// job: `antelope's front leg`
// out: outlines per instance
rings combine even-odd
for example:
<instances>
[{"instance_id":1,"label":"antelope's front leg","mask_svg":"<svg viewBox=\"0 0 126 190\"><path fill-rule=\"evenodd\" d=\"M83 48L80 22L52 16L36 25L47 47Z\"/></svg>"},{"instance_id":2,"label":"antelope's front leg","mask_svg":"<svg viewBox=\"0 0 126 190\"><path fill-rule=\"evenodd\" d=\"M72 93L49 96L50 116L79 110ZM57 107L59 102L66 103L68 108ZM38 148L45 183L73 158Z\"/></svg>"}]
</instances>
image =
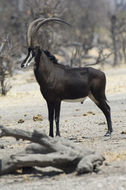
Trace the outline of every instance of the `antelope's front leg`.
<instances>
[{"instance_id":1,"label":"antelope's front leg","mask_svg":"<svg viewBox=\"0 0 126 190\"><path fill-rule=\"evenodd\" d=\"M48 110L48 118L50 127L49 132L49 136L54 137L53 130L53 126L54 112L54 104L49 102L47 102Z\"/></svg>"},{"instance_id":2,"label":"antelope's front leg","mask_svg":"<svg viewBox=\"0 0 126 190\"><path fill-rule=\"evenodd\" d=\"M56 136L60 136L59 123L60 113L60 109L61 101L57 102L55 104L55 116L56 130Z\"/></svg>"}]
</instances>

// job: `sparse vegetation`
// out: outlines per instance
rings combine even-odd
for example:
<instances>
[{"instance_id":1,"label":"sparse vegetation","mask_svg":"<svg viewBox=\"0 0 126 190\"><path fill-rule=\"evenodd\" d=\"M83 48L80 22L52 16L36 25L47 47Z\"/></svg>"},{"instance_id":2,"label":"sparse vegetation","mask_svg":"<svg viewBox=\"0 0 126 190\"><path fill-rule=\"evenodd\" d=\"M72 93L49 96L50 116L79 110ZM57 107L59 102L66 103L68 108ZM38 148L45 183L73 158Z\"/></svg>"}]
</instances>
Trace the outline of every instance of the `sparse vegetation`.
<instances>
[{"instance_id":1,"label":"sparse vegetation","mask_svg":"<svg viewBox=\"0 0 126 190\"><path fill-rule=\"evenodd\" d=\"M10 90L11 86L9 82L6 81L8 80L6 80L8 76L12 76L13 70L13 66L11 56L9 55L10 45L8 37L4 38L1 38L0 55L0 92L2 95L6 95L9 90Z\"/></svg>"},{"instance_id":2,"label":"sparse vegetation","mask_svg":"<svg viewBox=\"0 0 126 190\"><path fill-rule=\"evenodd\" d=\"M88 63L95 63L98 57L90 54L91 50L95 49L96 53L101 49L108 49L112 56L108 56L104 61L104 63L110 64L114 66L125 62L126 58L126 46L125 39L126 33L125 29L126 23L125 24L126 10L126 1L124 0L120 1L98 0L79 0L66 1L56 0L51 1L49 0L26 0L28 1L20 0L14 0L10 2L9 0L1 0L0 4L1 6L1 11L0 16L4 19L1 19L0 23L1 29L1 33L9 34L12 41L13 47L16 47L16 51L13 52L13 56L17 58L21 57L26 50L25 46L26 42L25 36L28 24L33 20L41 16L44 18L51 17L59 17L63 19L72 24L73 28L66 31L63 27L63 31L59 26L52 30L51 27L46 27L41 37L42 47L52 51L51 52L64 58L62 62L64 64L69 64L79 66L84 65ZM103 64L103 61L98 63Z\"/></svg>"}]
</instances>

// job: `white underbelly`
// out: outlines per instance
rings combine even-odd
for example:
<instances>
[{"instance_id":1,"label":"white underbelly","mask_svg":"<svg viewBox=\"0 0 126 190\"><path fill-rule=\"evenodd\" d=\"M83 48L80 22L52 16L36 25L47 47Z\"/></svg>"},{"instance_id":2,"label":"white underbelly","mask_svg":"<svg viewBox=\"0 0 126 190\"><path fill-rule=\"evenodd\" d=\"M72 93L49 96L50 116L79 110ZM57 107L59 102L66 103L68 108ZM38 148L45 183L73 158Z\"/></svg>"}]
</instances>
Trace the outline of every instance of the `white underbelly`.
<instances>
[{"instance_id":1,"label":"white underbelly","mask_svg":"<svg viewBox=\"0 0 126 190\"><path fill-rule=\"evenodd\" d=\"M62 101L66 102L82 102L88 97L83 97L85 98L73 99L66 99Z\"/></svg>"}]
</instances>

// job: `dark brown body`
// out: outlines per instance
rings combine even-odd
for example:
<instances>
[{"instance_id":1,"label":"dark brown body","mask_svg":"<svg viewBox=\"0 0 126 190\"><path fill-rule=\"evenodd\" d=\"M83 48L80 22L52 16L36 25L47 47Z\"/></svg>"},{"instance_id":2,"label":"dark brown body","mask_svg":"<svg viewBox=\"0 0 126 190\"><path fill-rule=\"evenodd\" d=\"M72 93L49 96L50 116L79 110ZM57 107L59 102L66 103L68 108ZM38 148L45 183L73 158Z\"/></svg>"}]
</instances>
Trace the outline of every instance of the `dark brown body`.
<instances>
[{"instance_id":1,"label":"dark brown body","mask_svg":"<svg viewBox=\"0 0 126 190\"><path fill-rule=\"evenodd\" d=\"M59 128L59 121L60 109L61 101L64 100L71 100L82 99L88 96L88 97L92 99L96 104L103 112L107 120L108 127L108 131L106 135L109 135L112 131L111 119L110 112L110 108L106 102L105 90L106 82L106 78L104 73L103 72L90 67L76 68L72 68L51 62L47 56L39 49L38 48L38 53L35 59L35 64L34 71L36 79L39 83L41 92L43 96L47 102L49 113L50 131L49 135L54 137L53 130L53 121L55 116L57 130L56 131L56 135L60 135Z\"/></svg>"}]
</instances>

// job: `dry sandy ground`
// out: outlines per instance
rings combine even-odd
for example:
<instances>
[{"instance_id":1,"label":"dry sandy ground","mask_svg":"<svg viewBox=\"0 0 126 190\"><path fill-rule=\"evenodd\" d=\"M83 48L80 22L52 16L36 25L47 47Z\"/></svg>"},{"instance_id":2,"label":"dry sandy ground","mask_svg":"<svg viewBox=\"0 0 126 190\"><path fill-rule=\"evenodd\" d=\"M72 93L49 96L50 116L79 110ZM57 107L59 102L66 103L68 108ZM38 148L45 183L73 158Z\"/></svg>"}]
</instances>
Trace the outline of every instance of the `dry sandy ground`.
<instances>
[{"instance_id":1,"label":"dry sandy ground","mask_svg":"<svg viewBox=\"0 0 126 190\"><path fill-rule=\"evenodd\" d=\"M106 159L99 173L88 174L77 177L75 173L67 175L53 168L49 168L35 171L30 174L20 174L1 176L0 181L0 190L7 190L11 189L16 190L30 189L36 190L40 189L49 190L59 189L64 190L79 190L83 189L88 190L104 189L113 190L126 190L126 134L121 134L126 132L126 67L121 68L109 69L104 69L107 77L107 89L106 93L111 107L113 127L114 131L111 138L105 138L104 135L106 131L106 122L104 117L100 110L88 98L83 104L77 103L62 103L60 126L60 131L62 136L78 144L78 146L87 147L103 154ZM0 124L10 127L28 130L32 130L37 129L43 132L44 130L47 135L49 130L47 116L47 109L45 100L41 96L38 85L34 79L33 72L31 71L27 71L16 74L11 82L13 87L6 97L0 97ZM4 149L0 149L0 158L7 155L9 153L13 153L17 151L21 151L28 143L21 140L17 141L14 139L9 137L0 139L0 147L4 146ZM33 121L33 117L39 114L42 116L42 121ZM17 123L21 118L24 122L22 123Z\"/></svg>"}]
</instances>

